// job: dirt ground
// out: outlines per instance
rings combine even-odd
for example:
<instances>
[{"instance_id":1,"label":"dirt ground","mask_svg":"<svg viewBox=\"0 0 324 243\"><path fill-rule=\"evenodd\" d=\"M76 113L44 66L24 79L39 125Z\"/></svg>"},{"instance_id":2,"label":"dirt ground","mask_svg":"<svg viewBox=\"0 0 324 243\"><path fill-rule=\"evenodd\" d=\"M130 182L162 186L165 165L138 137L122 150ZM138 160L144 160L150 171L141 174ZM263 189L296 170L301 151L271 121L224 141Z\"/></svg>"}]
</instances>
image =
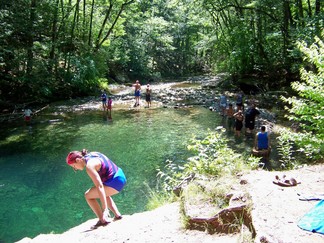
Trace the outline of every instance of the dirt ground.
<instances>
[{"instance_id":1,"label":"dirt ground","mask_svg":"<svg viewBox=\"0 0 324 243\"><path fill-rule=\"evenodd\" d=\"M291 243L301 242L305 243L324 242L324 235L310 232L300 229L297 224L301 217L311 209L319 201L301 201L299 195L313 195L324 194L324 164L305 167L297 170L282 172L260 170L254 171L241 177L247 181L246 188L252 197L253 204L252 213L253 225L256 232L256 238L253 240L244 238L242 234L227 235L211 234L202 231L192 230L184 230L179 207L179 203L175 203L163 206L155 210L131 215L125 215L122 220L111 223L105 227L101 227L95 230L90 230L90 227L96 223L96 219L90 220L62 234L57 234L39 235L33 239L23 238L19 243L56 242L104 242L127 243L139 242L143 243L160 242L167 243L176 242L200 243L219 242L278 242ZM276 175L281 176L285 174L288 178L293 177L301 184L291 187L282 187L273 183Z\"/></svg>"},{"instance_id":2,"label":"dirt ground","mask_svg":"<svg viewBox=\"0 0 324 243\"><path fill-rule=\"evenodd\" d=\"M252 215L254 227L257 233L256 242L301 242L305 243L324 242L324 235L310 232L300 229L297 225L302 216L315 206L319 202L314 200L310 201L303 201L299 195L315 195L324 194L324 164L310 166L295 170L283 172L272 171L270 172L262 170L256 171L252 171L246 178L248 182L248 190L252 197L253 203ZM288 178L294 177L301 184L291 187L282 187L273 183L277 174L281 178L284 174Z\"/></svg>"}]
</instances>

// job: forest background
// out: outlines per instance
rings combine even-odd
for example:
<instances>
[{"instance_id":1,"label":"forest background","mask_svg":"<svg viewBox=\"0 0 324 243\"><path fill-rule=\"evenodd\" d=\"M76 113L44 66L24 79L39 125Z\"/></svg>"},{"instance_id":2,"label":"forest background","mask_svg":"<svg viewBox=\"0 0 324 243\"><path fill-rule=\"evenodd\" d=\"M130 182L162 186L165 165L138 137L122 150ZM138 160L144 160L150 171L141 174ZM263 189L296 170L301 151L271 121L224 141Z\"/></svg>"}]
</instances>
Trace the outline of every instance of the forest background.
<instances>
[{"instance_id":1,"label":"forest background","mask_svg":"<svg viewBox=\"0 0 324 243\"><path fill-rule=\"evenodd\" d=\"M304 66L309 70L314 69L314 65L306 64L297 45L302 41L309 45L315 42L316 36L320 36L324 17L320 0L135 0L22 0L10 1L0 0L0 21L1 25L0 42L0 109L9 109L18 103L46 102L93 94L97 94L98 90L107 88L109 83L119 83L128 84L138 78L144 83L189 76L225 72L230 74L234 84L244 77L258 77L253 85L262 90L280 90L290 86L291 82L300 80L300 67Z\"/></svg>"}]
</instances>

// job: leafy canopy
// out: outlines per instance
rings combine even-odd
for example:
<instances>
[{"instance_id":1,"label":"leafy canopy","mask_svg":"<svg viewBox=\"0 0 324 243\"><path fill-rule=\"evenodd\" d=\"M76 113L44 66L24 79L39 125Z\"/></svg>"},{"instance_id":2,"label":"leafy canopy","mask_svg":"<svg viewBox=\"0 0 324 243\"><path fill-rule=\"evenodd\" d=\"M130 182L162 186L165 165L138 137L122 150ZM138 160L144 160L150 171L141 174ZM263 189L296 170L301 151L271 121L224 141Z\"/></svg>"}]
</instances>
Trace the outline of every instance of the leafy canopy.
<instances>
[{"instance_id":1,"label":"leafy canopy","mask_svg":"<svg viewBox=\"0 0 324 243\"><path fill-rule=\"evenodd\" d=\"M308 158L323 158L324 121L324 45L323 41L324 33L323 31L320 38L316 37L314 43L308 47L306 43L302 41L297 44L304 56L305 65L300 69L301 77L301 81L296 81L291 84L292 88L298 93L298 96L288 97L282 97L283 100L289 104L285 109L289 112L286 116L289 120L297 122L300 128L302 129L300 133L291 133L291 139L295 141L301 148L298 150L306 154Z\"/></svg>"}]
</instances>

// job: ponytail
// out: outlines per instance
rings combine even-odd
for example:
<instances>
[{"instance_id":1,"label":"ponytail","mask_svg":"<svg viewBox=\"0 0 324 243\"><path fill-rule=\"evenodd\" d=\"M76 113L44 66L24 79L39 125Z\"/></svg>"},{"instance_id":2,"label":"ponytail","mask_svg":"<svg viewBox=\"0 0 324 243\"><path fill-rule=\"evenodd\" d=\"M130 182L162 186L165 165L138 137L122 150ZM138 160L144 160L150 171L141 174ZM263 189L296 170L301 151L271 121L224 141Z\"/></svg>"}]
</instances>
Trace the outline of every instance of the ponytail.
<instances>
[{"instance_id":1,"label":"ponytail","mask_svg":"<svg viewBox=\"0 0 324 243\"><path fill-rule=\"evenodd\" d=\"M89 153L88 152L84 147L84 150L83 148L81 152L82 156L84 156Z\"/></svg>"}]
</instances>

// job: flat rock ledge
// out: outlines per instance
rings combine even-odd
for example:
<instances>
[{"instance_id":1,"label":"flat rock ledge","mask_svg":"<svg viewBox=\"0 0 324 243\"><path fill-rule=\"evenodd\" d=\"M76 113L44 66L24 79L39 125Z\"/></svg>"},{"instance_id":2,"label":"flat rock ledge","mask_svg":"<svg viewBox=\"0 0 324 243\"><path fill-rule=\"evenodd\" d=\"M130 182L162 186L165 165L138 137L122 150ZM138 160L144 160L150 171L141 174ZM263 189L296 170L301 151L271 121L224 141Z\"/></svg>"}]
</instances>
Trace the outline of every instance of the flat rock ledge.
<instances>
[{"instance_id":1,"label":"flat rock ledge","mask_svg":"<svg viewBox=\"0 0 324 243\"><path fill-rule=\"evenodd\" d=\"M193 179L185 185L182 183L179 188L175 188L177 192L181 191L181 197L182 213L186 219L186 228L194 230L199 230L208 232L210 234L237 234L246 238L253 239L255 238L255 231L252 220L251 213L252 202L251 197L245 189L248 182L244 179L239 180L240 174L237 179L225 182L217 182L210 180ZM224 197L224 193L216 197L217 191L215 189L221 184L228 184L229 191ZM225 207L221 205L229 205ZM201 190L198 194L197 191Z\"/></svg>"},{"instance_id":2,"label":"flat rock ledge","mask_svg":"<svg viewBox=\"0 0 324 243\"><path fill-rule=\"evenodd\" d=\"M300 195L307 195L324 194L324 163L284 172L259 170L250 172L241 176L238 185L233 185L234 191L229 193L229 207L217 210L201 204L198 208L178 202L162 206L154 210L125 216L120 220L94 230L89 229L96 223L96 219L90 220L62 234L42 234L32 239L24 238L18 243L77 242L115 242L113 243L152 242L175 243L179 242L200 243L218 242L227 243L237 242L290 243L301 242L305 243L324 242L324 235L303 230L297 226L298 222L318 201L314 200L306 201L300 199ZM282 177L284 174L294 178L301 183L291 187L282 187L273 183L276 176ZM185 209L185 218L182 216Z\"/></svg>"},{"instance_id":3,"label":"flat rock ledge","mask_svg":"<svg viewBox=\"0 0 324 243\"><path fill-rule=\"evenodd\" d=\"M48 243L67 242L71 243L78 242L86 243L90 242L101 243L105 242L124 243L156 243L160 242L167 243L180 243L184 242L193 243L204 243L221 242L228 243L237 242L237 235L222 235L212 234L202 231L184 229L181 215L179 212L180 206L178 202L162 206L154 210L130 215L124 215L122 220L113 222L104 227L100 227L95 230L90 230L91 226L95 224L97 219L90 220L61 234L42 234L32 239L28 238L24 238L18 242L21 243Z\"/></svg>"},{"instance_id":4,"label":"flat rock ledge","mask_svg":"<svg viewBox=\"0 0 324 243\"><path fill-rule=\"evenodd\" d=\"M215 210L208 201L204 202L204 207L194 203L190 204L189 201L196 201L186 199L190 194L186 192L186 186L182 186L182 194L185 199L182 199L183 211L186 216L187 228L192 229L205 231L211 234L217 233L234 234L238 235L239 242L286 243L304 242L302 243L324 242L324 235L303 230L298 227L299 220L312 208L317 204L318 200L304 200L305 196L313 195L314 199L318 195L323 195L324 191L324 164L317 164L319 165L306 166L299 169L288 171L270 171L260 170L252 171L246 174L238 175L240 177L237 182L231 185L232 191L228 193L226 197L229 201L228 206L213 213ZM281 186L275 183L277 176L281 178L285 176L288 178L294 178L298 184L293 186ZM190 181L199 185L204 191L208 191L214 184L203 181Z\"/></svg>"}]
</instances>

